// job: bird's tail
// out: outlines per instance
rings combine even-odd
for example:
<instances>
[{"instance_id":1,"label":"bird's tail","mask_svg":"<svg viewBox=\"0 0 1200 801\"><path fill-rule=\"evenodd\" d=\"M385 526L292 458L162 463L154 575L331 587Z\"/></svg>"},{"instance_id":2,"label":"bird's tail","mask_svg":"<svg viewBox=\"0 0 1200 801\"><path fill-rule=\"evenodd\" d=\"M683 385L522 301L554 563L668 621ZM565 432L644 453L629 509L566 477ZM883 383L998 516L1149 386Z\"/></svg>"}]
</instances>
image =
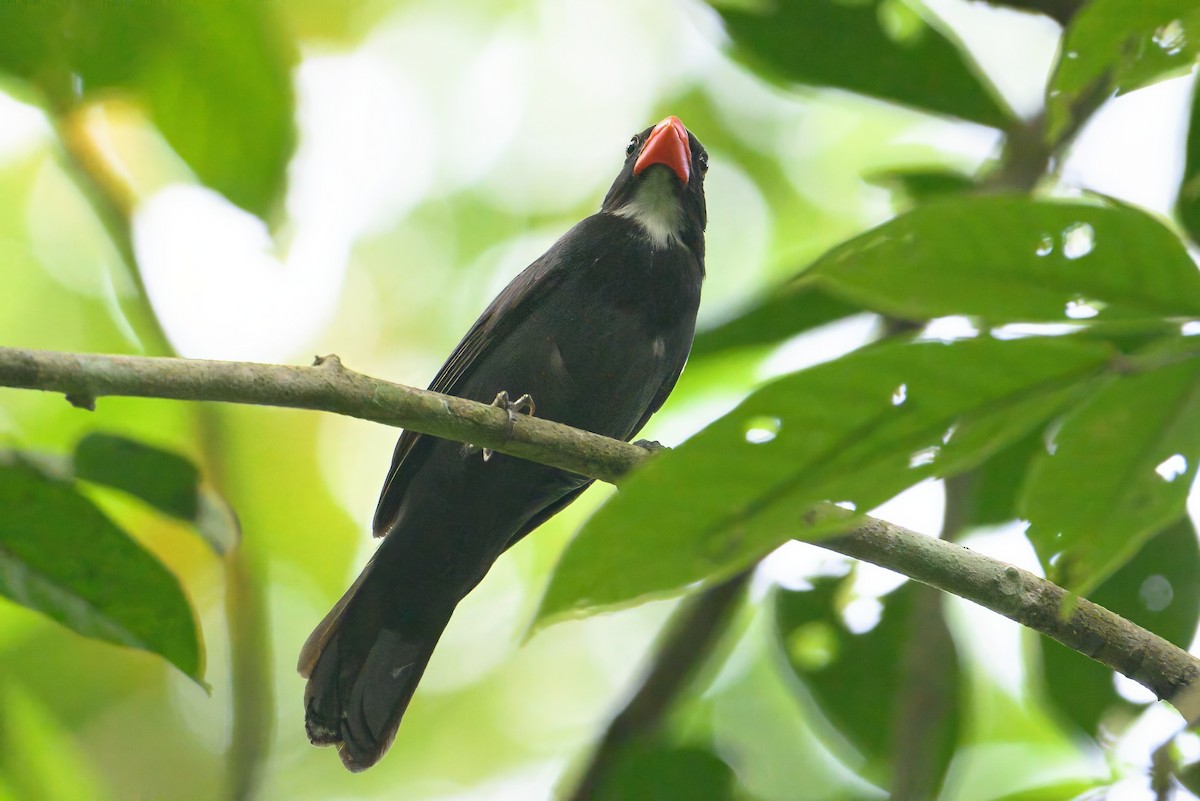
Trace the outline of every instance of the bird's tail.
<instances>
[{"instance_id":1,"label":"bird's tail","mask_svg":"<svg viewBox=\"0 0 1200 801\"><path fill-rule=\"evenodd\" d=\"M342 762L351 771L362 771L376 763L388 749L436 644L453 611L454 603L431 605L427 594L421 603L404 603L402 587L388 586L374 574L370 563L310 636L301 651L298 670L308 681L305 694L306 732L314 745L337 745Z\"/></svg>"}]
</instances>

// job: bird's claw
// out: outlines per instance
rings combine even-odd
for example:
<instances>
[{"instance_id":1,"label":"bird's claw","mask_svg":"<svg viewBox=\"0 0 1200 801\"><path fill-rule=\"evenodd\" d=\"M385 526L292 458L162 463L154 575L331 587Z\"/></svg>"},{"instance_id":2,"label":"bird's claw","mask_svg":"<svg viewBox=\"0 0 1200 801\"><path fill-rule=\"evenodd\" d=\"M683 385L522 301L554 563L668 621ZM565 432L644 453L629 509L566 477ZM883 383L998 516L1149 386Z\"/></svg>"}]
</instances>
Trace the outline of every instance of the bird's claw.
<instances>
[{"instance_id":1,"label":"bird's claw","mask_svg":"<svg viewBox=\"0 0 1200 801\"><path fill-rule=\"evenodd\" d=\"M636 445L653 454L668 450L668 447L655 440L639 439L632 444Z\"/></svg>"},{"instance_id":2,"label":"bird's claw","mask_svg":"<svg viewBox=\"0 0 1200 801\"><path fill-rule=\"evenodd\" d=\"M525 412L529 416L534 416L536 407L531 395L527 393L522 395L514 401L509 399L507 391L499 391L491 405L504 409L508 414L510 425L514 425L517 419L516 415L521 412Z\"/></svg>"},{"instance_id":3,"label":"bird's claw","mask_svg":"<svg viewBox=\"0 0 1200 801\"><path fill-rule=\"evenodd\" d=\"M516 424L518 414L523 412L532 417L535 413L536 407L531 395L527 393L522 395L515 400L510 400L508 393L502 390L498 392L491 405L504 409L508 416L510 429ZM464 455L472 455L477 452L482 452L483 461L488 462L493 454L493 450L489 448L481 448L472 444L466 444L464 448Z\"/></svg>"}]
</instances>

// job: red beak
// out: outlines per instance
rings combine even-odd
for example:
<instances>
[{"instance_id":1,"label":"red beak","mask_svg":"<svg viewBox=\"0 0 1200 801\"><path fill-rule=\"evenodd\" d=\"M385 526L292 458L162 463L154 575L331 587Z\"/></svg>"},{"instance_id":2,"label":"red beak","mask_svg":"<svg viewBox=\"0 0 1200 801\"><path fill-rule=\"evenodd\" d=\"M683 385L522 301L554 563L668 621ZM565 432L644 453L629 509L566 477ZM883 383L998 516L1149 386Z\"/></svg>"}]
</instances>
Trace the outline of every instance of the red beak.
<instances>
[{"instance_id":1,"label":"red beak","mask_svg":"<svg viewBox=\"0 0 1200 801\"><path fill-rule=\"evenodd\" d=\"M676 116L669 116L653 128L641 153L634 166L633 173L638 175L652 164L664 164L672 169L681 181L685 184L689 182L691 158L688 134L681 121Z\"/></svg>"}]
</instances>

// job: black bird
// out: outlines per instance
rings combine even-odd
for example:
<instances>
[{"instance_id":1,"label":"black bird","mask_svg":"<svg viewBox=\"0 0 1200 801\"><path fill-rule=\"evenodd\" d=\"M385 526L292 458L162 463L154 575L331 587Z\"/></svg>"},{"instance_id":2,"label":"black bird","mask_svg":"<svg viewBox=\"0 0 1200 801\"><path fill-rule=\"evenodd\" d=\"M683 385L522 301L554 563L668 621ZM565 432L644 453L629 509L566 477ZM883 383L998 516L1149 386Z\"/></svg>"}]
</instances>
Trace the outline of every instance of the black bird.
<instances>
[{"instance_id":1,"label":"black bird","mask_svg":"<svg viewBox=\"0 0 1200 801\"><path fill-rule=\"evenodd\" d=\"M535 409L540 417L628 441L663 403L679 377L691 346L704 271L706 150L672 115L630 139L623 167L596 214L582 220L510 283L475 322L433 380L430 390L507 406L510 414ZM376 763L390 745L435 646L459 601L477 585L500 554L575 499L591 482L584 476L405 430L400 437L374 518L374 534L385 538L362 574L312 633L301 651L298 670L308 681L305 696L307 734L314 745L337 744L344 766L358 772Z\"/></svg>"}]
</instances>

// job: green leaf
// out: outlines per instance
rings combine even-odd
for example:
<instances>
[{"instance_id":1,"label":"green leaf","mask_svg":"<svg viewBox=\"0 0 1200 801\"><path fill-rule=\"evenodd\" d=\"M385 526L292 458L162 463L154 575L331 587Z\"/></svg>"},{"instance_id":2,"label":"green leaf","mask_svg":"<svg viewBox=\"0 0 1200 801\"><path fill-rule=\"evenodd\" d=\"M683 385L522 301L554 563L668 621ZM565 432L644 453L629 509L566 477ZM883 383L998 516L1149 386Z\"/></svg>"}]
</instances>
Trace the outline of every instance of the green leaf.
<instances>
[{"instance_id":1,"label":"green leaf","mask_svg":"<svg viewBox=\"0 0 1200 801\"><path fill-rule=\"evenodd\" d=\"M949 195L960 195L976 188L976 182L968 175L947 169L929 168L925 169L896 169L877 172L864 176L864 180L902 194L912 203L922 203Z\"/></svg>"},{"instance_id":2,"label":"green leaf","mask_svg":"<svg viewBox=\"0 0 1200 801\"><path fill-rule=\"evenodd\" d=\"M658 456L621 483L621 490L589 520L564 552L537 613L539 622L561 615L626 604L650 595L670 593L692 582L727 576L791 538L812 538L846 528L845 515L812 509L822 500L849 501L864 511L928 476L952 474L967 469L1040 424L1074 398L1106 364L1111 352L1105 345L1050 338L1003 341L982 338L951 343L896 343L870 348L774 381L677 449Z\"/></svg>"},{"instance_id":3,"label":"green leaf","mask_svg":"<svg viewBox=\"0 0 1200 801\"><path fill-rule=\"evenodd\" d=\"M1106 796L1097 796L1094 792L1097 788L1108 785L1094 780L1076 779L1019 791L995 799L994 801L1099 801Z\"/></svg>"},{"instance_id":4,"label":"green leaf","mask_svg":"<svg viewBox=\"0 0 1200 801\"><path fill-rule=\"evenodd\" d=\"M839 88L933 112L961 118L1004 129L1013 123L1012 113L1003 106L996 93L958 43L947 34L926 22L909 6L896 0L864 0L844 3L837 0L778 0L754 4L752 9L727 7L715 2L739 54L751 64L788 82Z\"/></svg>"},{"instance_id":5,"label":"green leaf","mask_svg":"<svg viewBox=\"0 0 1200 801\"><path fill-rule=\"evenodd\" d=\"M1049 83L1047 103L1050 139L1055 140L1069 124L1072 105L1097 88L1122 94L1148 85L1165 77L1186 72L1192 69L1200 52L1200 7L1192 0L1090 0L1073 18L1066 31L1059 61Z\"/></svg>"},{"instance_id":6,"label":"green leaf","mask_svg":"<svg viewBox=\"0 0 1200 801\"><path fill-rule=\"evenodd\" d=\"M178 454L153 447L143 442L116 435L93 433L87 435L77 444L73 459L76 477L121 490L139 498L160 511L194 525L199 533L218 554L224 554L238 541L240 534L236 518L226 502L217 493L201 486L199 469L189 460Z\"/></svg>"},{"instance_id":7,"label":"green leaf","mask_svg":"<svg viewBox=\"0 0 1200 801\"><path fill-rule=\"evenodd\" d=\"M1020 493L1033 460L1044 448L1044 430L1038 427L994 455L970 473L962 528L980 527L999 524L1020 518L1019 505Z\"/></svg>"},{"instance_id":8,"label":"green leaf","mask_svg":"<svg viewBox=\"0 0 1200 801\"><path fill-rule=\"evenodd\" d=\"M279 28L269 4L245 0L216 2L90 3L83 0L0 3L0 67L38 86L56 114L119 89L141 101L164 136L202 181L246 209L263 217L273 206L286 180L286 167L295 144L291 68L297 56Z\"/></svg>"},{"instance_id":9,"label":"green leaf","mask_svg":"<svg viewBox=\"0 0 1200 801\"><path fill-rule=\"evenodd\" d=\"M50 617L84 636L150 651L163 657L201 684L202 650L192 610L176 578L156 559L132 540L95 506L68 484L47 476L26 463L0 464L0 594Z\"/></svg>"},{"instance_id":10,"label":"green leaf","mask_svg":"<svg viewBox=\"0 0 1200 801\"><path fill-rule=\"evenodd\" d=\"M731 801L742 796L735 795L736 777L730 766L710 751L694 747L678 747L661 744L652 744L631 748L620 754L610 772L601 782L595 796L598 801L624 801L628 799L643 799L647 801L675 801L682 798L691 801Z\"/></svg>"},{"instance_id":11,"label":"green leaf","mask_svg":"<svg viewBox=\"0 0 1200 801\"><path fill-rule=\"evenodd\" d=\"M1179 782L1189 791L1193 794L1200 794L1200 762L1196 762L1184 767L1177 775Z\"/></svg>"},{"instance_id":12,"label":"green leaf","mask_svg":"<svg viewBox=\"0 0 1200 801\"><path fill-rule=\"evenodd\" d=\"M1023 500L1024 517L1030 521L1029 536L1053 580L1084 595L1131 557L1151 535L1181 517L1200 454L1200 358L1192 355L1163 367L1117 377L1073 411L1032 467Z\"/></svg>"},{"instance_id":13,"label":"green leaf","mask_svg":"<svg viewBox=\"0 0 1200 801\"><path fill-rule=\"evenodd\" d=\"M1193 242L1200 242L1200 82L1193 87L1188 137L1186 147L1186 163L1177 196L1176 211L1179 219Z\"/></svg>"},{"instance_id":14,"label":"green leaf","mask_svg":"<svg viewBox=\"0 0 1200 801\"><path fill-rule=\"evenodd\" d=\"M791 665L826 718L869 762L861 774L871 782L887 784L893 768L897 719L916 693L926 714L939 716L930 737L935 745L929 756L935 763L921 768L943 778L954 755L961 725L959 696L960 674L954 645L939 614L930 619L918 603L920 593L936 592L910 582L879 600L883 605L880 621L867 632L852 632L846 627L841 600L847 581L826 579L816 581L812 590L799 592L777 591L775 597L776 627ZM918 675L908 675L900 666L910 663L914 638L930 635L919 628L935 625L942 629L936 645L924 641L921 646L937 653L926 653ZM893 668L881 671L881 664Z\"/></svg>"},{"instance_id":15,"label":"green leaf","mask_svg":"<svg viewBox=\"0 0 1200 801\"><path fill-rule=\"evenodd\" d=\"M859 307L834 297L817 287L814 282L804 280L800 278L774 290L735 317L717 326L698 332L693 343L691 358L700 358L734 349L777 344L791 337L862 311Z\"/></svg>"},{"instance_id":16,"label":"green leaf","mask_svg":"<svg viewBox=\"0 0 1200 801\"><path fill-rule=\"evenodd\" d=\"M1200 559L1196 531L1190 520L1184 517L1149 540L1133 558L1102 583L1089 597L1098 604L1185 649L1190 645L1200 622ZM1114 671L1048 638L1042 641L1042 664L1051 702L1085 731L1095 737L1101 736L1101 724L1109 710L1115 706L1134 708L1115 691Z\"/></svg>"},{"instance_id":17,"label":"green leaf","mask_svg":"<svg viewBox=\"0 0 1200 801\"><path fill-rule=\"evenodd\" d=\"M950 315L974 315L991 322L1026 321L1065 322L1138 316L1200 316L1200 274L1176 235L1147 215L1129 208L1042 201L1016 196L982 196L947 199L925 204L828 252L808 272L832 293L881 312L906 319L926 319Z\"/></svg>"},{"instance_id":18,"label":"green leaf","mask_svg":"<svg viewBox=\"0 0 1200 801\"><path fill-rule=\"evenodd\" d=\"M174 517L190 520L196 516L199 479L199 470L186 458L125 437L91 432L77 443L74 455L74 468L77 477L123 490L142 499L152 506Z\"/></svg>"}]
</instances>

